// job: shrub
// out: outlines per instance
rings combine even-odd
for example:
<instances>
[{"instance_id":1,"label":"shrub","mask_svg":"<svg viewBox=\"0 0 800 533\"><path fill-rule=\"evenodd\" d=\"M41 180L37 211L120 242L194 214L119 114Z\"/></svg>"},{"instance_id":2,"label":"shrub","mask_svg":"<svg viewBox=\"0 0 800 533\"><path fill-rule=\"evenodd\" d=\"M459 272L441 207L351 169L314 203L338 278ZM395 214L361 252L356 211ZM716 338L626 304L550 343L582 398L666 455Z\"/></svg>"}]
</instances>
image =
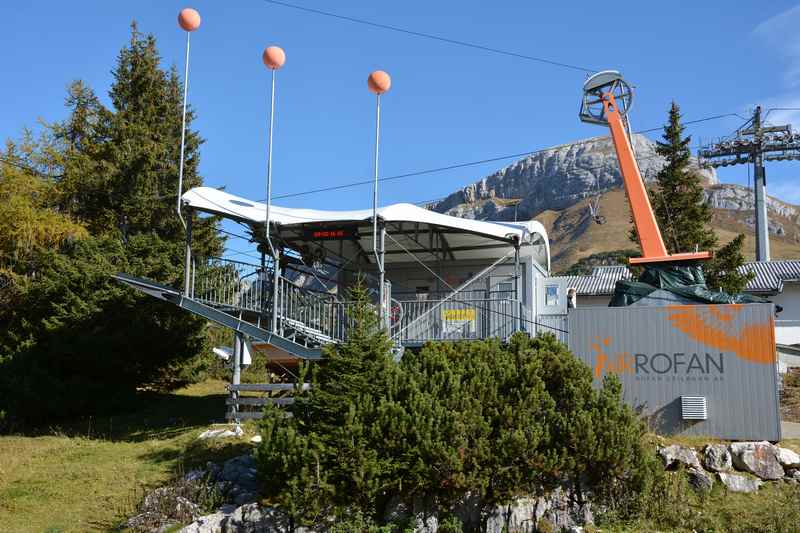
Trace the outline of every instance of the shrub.
<instances>
[{"instance_id":1,"label":"shrub","mask_svg":"<svg viewBox=\"0 0 800 533\"><path fill-rule=\"evenodd\" d=\"M143 275L158 276L160 270L173 263L172 248L145 236L136 236L125 246L116 239L91 237L63 245L58 249L40 249L35 254L36 271L26 283L20 305L0 312L0 406L12 420L39 423L62 417L113 412L130 406L137 389L143 387L165 389L191 381L190 364L205 345L204 321L178 308L126 288L110 276L130 266Z\"/></svg>"},{"instance_id":2,"label":"shrub","mask_svg":"<svg viewBox=\"0 0 800 533\"><path fill-rule=\"evenodd\" d=\"M261 425L262 442L256 453L267 496L284 507L301 524L344 511L362 513L380 523L390 500L399 498L408 510L421 503L448 514L467 494L478 499L484 517L497 505L519 495L540 495L565 482L573 485L580 500L589 494L609 509L637 509L654 478L655 460L643 445L644 426L621 401L621 384L612 376L598 389L593 388L591 371L551 335L532 339L519 333L506 344L498 340L428 344L417 353L407 351L400 364L391 360L389 339L379 329L362 288L354 292L353 326L345 343L327 350L325 361L313 369L311 390L299 395L289 418L276 409L267 409Z\"/></svg>"}]
</instances>

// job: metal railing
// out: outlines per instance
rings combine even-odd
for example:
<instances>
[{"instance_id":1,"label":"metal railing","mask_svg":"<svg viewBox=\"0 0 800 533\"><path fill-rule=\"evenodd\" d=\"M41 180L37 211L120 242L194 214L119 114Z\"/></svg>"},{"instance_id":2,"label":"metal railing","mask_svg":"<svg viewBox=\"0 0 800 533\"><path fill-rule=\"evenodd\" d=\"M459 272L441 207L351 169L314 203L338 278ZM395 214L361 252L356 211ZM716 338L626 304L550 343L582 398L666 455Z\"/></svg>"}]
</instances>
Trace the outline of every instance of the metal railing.
<instances>
[{"instance_id":1,"label":"metal railing","mask_svg":"<svg viewBox=\"0 0 800 533\"><path fill-rule=\"evenodd\" d=\"M432 340L460 340L481 339L494 337L507 338L519 328L519 306L513 291L494 292L486 291L463 291L448 299L405 300L396 302L399 307L401 316L394 324L392 330L392 338L404 345L423 343Z\"/></svg>"},{"instance_id":2,"label":"metal railing","mask_svg":"<svg viewBox=\"0 0 800 533\"><path fill-rule=\"evenodd\" d=\"M346 329L346 303L338 301L334 295L299 287L286 278L279 277L277 294L278 333L284 337L320 344L329 344L343 340ZM267 314L271 314L271 309L267 309Z\"/></svg>"},{"instance_id":3,"label":"metal railing","mask_svg":"<svg viewBox=\"0 0 800 533\"><path fill-rule=\"evenodd\" d=\"M195 261L192 271L192 298L202 303L216 307L257 312L261 312L263 302L269 298L269 288L271 284L271 270L259 266L232 260L216 258L210 258L204 261Z\"/></svg>"},{"instance_id":4,"label":"metal railing","mask_svg":"<svg viewBox=\"0 0 800 533\"><path fill-rule=\"evenodd\" d=\"M346 339L350 317L349 308L354 304L334 294L301 287L285 277L278 277L278 291L273 292L271 268L230 260L212 258L202 262L196 262L192 273L191 296L197 301L230 312L246 311L257 314L260 324L270 324L273 306L273 293L276 298L278 335L307 346L316 346L341 342ZM393 340L404 345L415 345L434 340L470 340L496 337L506 339L519 330L522 322L528 322L526 317L520 317L521 310L514 291L491 291L484 289L422 294L408 293L393 294L390 310L390 334ZM566 330L564 316L539 317L543 324Z\"/></svg>"}]
</instances>

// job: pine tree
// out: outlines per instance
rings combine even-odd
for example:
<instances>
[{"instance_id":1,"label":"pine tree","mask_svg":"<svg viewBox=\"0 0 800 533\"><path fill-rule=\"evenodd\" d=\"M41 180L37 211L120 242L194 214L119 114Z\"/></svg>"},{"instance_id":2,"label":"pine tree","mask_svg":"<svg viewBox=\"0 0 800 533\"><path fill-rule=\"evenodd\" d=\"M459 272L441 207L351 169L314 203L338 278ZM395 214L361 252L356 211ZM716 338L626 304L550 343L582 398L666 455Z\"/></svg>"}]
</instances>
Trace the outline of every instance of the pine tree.
<instances>
[{"instance_id":1,"label":"pine tree","mask_svg":"<svg viewBox=\"0 0 800 533\"><path fill-rule=\"evenodd\" d=\"M696 250L714 252L715 257L704 264L707 285L712 289L719 289L734 293L740 292L750 278L738 274L736 269L744 263L742 249L745 235L741 235L715 252L719 240L711 226L713 212L707 203L699 174L690 167L690 148L691 136L684 137L684 127L681 123L680 107L673 101L669 111L668 122L664 127L663 140L657 143L656 152L667 161L656 177L656 185L649 190L650 201L669 253L692 252ZM631 240L639 242L634 229L630 235Z\"/></svg>"},{"instance_id":2,"label":"pine tree","mask_svg":"<svg viewBox=\"0 0 800 533\"><path fill-rule=\"evenodd\" d=\"M663 141L657 142L656 153L666 160L665 166L657 173L655 186L649 190L651 204L669 253L692 252L696 250L713 250L717 242L717 238L710 226L712 215L711 209L706 202L700 176L690 168L690 136L683 137L684 127L681 123L680 107L673 101L669 112L668 123L664 126ZM638 242L634 229L631 234L631 240Z\"/></svg>"},{"instance_id":3,"label":"pine tree","mask_svg":"<svg viewBox=\"0 0 800 533\"><path fill-rule=\"evenodd\" d=\"M731 294L736 294L742 292L748 283L756 275L752 272L740 273L737 269L746 262L742 251L745 235L739 234L738 236L717 251L711 261L705 265L704 271L708 287L712 289L718 289Z\"/></svg>"}]
</instances>

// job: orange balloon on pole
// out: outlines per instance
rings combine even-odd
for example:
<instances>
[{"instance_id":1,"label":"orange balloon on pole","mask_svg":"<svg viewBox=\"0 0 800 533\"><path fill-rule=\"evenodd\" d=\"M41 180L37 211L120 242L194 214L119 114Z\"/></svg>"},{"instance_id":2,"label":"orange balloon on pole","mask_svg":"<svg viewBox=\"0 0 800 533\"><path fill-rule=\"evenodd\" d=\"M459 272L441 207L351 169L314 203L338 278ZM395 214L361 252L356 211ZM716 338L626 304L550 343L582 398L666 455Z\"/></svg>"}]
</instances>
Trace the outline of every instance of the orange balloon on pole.
<instances>
[{"instance_id":1,"label":"orange balloon on pole","mask_svg":"<svg viewBox=\"0 0 800 533\"><path fill-rule=\"evenodd\" d=\"M388 73L382 70L378 70L371 73L368 78L368 87L370 91L376 94L382 94L388 91L391 86L391 79Z\"/></svg>"},{"instance_id":2,"label":"orange balloon on pole","mask_svg":"<svg viewBox=\"0 0 800 533\"><path fill-rule=\"evenodd\" d=\"M201 21L200 14L195 9L189 8L184 8L179 12L178 20L180 27L187 32L191 32L196 30L200 27Z\"/></svg>"},{"instance_id":3,"label":"orange balloon on pole","mask_svg":"<svg viewBox=\"0 0 800 533\"><path fill-rule=\"evenodd\" d=\"M284 64L286 60L286 55L283 49L277 46L269 46L264 51L262 55L262 61L268 69L275 70L280 69Z\"/></svg>"}]
</instances>

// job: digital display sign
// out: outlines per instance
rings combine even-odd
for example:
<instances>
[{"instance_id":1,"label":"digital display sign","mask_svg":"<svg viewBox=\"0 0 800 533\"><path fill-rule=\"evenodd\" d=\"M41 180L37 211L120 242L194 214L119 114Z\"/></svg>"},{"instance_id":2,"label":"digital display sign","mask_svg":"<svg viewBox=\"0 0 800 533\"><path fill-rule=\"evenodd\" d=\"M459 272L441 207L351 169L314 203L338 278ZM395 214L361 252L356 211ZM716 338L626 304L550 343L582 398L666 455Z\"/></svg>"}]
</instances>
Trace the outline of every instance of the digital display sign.
<instances>
[{"instance_id":1,"label":"digital display sign","mask_svg":"<svg viewBox=\"0 0 800 533\"><path fill-rule=\"evenodd\" d=\"M306 230L305 235L306 240L320 241L325 240L344 240L348 239L353 240L358 238L357 228L322 228L318 229L312 229Z\"/></svg>"}]
</instances>

